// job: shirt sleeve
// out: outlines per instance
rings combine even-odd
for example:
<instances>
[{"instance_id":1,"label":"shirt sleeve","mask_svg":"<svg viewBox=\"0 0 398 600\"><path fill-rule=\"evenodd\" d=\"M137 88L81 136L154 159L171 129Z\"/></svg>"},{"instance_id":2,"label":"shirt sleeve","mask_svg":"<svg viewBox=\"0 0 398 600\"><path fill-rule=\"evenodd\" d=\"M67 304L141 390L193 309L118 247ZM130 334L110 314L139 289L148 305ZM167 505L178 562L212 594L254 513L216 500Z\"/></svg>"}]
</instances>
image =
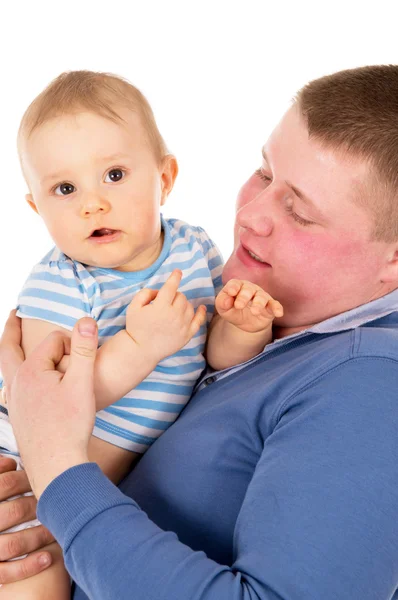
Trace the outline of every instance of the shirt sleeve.
<instances>
[{"instance_id":1,"label":"shirt sleeve","mask_svg":"<svg viewBox=\"0 0 398 600\"><path fill-rule=\"evenodd\" d=\"M89 598L132 598L168 600L299 600L307 599L340 600L388 600L394 594L398 579L398 521L395 514L398 501L398 451L396 389L398 366L394 360L362 358L348 361L309 385L286 404L276 417L273 431L267 439L237 519L233 540L234 561L231 566L218 564L201 552L194 551L179 541L174 533L160 530L132 499L125 496L104 477L96 465L86 464L68 470L50 484L39 501L38 517L53 533L63 548L67 569ZM78 590L75 597L84 598Z\"/></svg>"},{"instance_id":2,"label":"shirt sleeve","mask_svg":"<svg viewBox=\"0 0 398 600\"><path fill-rule=\"evenodd\" d=\"M197 226L198 236L202 246L204 255L207 261L211 274L216 296L222 288L222 271L224 262L221 254L217 246L211 239L203 228Z\"/></svg>"},{"instance_id":3,"label":"shirt sleeve","mask_svg":"<svg viewBox=\"0 0 398 600\"><path fill-rule=\"evenodd\" d=\"M18 298L18 310L17 315L23 318L37 319L49 322L71 330L78 319L87 316L92 316L88 292L84 279L84 273L79 273L75 264L72 260L65 258L65 260L44 260L35 266L28 277ZM87 277L91 277L87 272Z\"/></svg>"}]
</instances>

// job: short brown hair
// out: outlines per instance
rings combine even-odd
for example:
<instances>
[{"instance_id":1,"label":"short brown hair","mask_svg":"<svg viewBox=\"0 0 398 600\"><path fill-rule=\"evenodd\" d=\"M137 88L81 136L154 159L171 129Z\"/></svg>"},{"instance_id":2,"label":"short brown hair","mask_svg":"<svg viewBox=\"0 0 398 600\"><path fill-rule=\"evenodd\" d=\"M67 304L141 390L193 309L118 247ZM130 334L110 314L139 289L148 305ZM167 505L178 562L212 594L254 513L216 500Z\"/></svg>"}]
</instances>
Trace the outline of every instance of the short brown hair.
<instances>
[{"instance_id":1,"label":"short brown hair","mask_svg":"<svg viewBox=\"0 0 398 600\"><path fill-rule=\"evenodd\" d=\"M369 162L369 181L367 187L366 198L358 196L358 202L370 209L373 214L375 226L372 239L388 242L398 241L398 65L376 65L341 71L315 80L304 86L296 95L295 100L305 120L309 136L334 149L341 150Z\"/></svg>"},{"instance_id":2,"label":"short brown hair","mask_svg":"<svg viewBox=\"0 0 398 600\"><path fill-rule=\"evenodd\" d=\"M142 93L134 86L122 77L108 73L81 70L62 73L49 84L33 101L27 109L22 118L18 134L18 145L19 149L23 139L28 139L35 129L39 127L51 118L83 111L92 112L119 123L123 120L117 111L117 107L125 107L138 114L147 133L149 142L155 154L157 161L160 162L168 152L167 147L158 129L151 107Z\"/></svg>"}]
</instances>

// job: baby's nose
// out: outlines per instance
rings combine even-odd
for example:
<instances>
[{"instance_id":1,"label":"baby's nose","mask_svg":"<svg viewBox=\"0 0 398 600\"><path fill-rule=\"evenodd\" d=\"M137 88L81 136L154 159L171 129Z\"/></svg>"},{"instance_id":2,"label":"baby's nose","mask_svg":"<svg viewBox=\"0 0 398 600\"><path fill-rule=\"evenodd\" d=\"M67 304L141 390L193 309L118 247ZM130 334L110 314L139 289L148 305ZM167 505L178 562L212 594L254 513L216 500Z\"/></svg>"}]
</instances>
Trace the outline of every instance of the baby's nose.
<instances>
[{"instance_id":1,"label":"baby's nose","mask_svg":"<svg viewBox=\"0 0 398 600\"><path fill-rule=\"evenodd\" d=\"M91 214L95 214L99 212L108 212L110 208L110 205L106 198L96 195L91 194L86 196L82 199L81 206L81 214L86 215Z\"/></svg>"}]
</instances>

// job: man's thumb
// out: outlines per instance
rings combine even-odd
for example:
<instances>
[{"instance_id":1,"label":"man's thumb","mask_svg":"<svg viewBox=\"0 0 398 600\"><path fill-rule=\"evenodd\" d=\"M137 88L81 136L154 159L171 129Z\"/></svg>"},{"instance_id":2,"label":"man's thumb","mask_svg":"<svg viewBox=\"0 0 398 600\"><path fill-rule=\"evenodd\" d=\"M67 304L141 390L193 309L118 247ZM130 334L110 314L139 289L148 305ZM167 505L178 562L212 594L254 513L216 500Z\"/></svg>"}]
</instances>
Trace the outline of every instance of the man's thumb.
<instances>
[{"instance_id":1,"label":"man's thumb","mask_svg":"<svg viewBox=\"0 0 398 600\"><path fill-rule=\"evenodd\" d=\"M96 357L98 341L98 336L97 323L93 318L85 317L76 322L72 333L71 342L70 359L67 373L84 377L88 365L93 365Z\"/></svg>"}]
</instances>

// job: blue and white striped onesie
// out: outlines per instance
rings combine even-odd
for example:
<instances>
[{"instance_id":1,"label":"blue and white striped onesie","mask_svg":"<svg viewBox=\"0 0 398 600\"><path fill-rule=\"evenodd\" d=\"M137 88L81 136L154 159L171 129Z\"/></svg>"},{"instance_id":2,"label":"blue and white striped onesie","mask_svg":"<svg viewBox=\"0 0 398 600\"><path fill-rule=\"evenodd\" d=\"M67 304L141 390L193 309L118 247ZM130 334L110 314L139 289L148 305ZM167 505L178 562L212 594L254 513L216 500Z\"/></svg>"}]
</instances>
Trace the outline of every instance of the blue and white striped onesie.
<instances>
[{"instance_id":1,"label":"blue and white striped onesie","mask_svg":"<svg viewBox=\"0 0 398 600\"><path fill-rule=\"evenodd\" d=\"M202 228L191 226L179 220L162 218L162 227L164 234L163 248L156 262L146 269L138 272L126 272L84 265L69 258L56 248L49 252L40 263L34 267L23 288L18 300L18 315L24 318L32 318L50 322L70 330L78 319L85 316L93 317L98 322L99 336L99 345L125 327L126 309L136 292L143 288L159 289L175 267L181 269L183 274L179 290L184 293L196 309L201 303L207 306L207 322L183 349L160 362L152 373L139 385L116 403L97 413L94 431L95 436L122 448L142 453L173 423L189 399L193 386L205 366L203 353L206 337L207 326L214 311L214 299L221 287L222 260L218 250ZM0 423L0 446L4 446L1 439L1 418Z\"/></svg>"}]
</instances>

